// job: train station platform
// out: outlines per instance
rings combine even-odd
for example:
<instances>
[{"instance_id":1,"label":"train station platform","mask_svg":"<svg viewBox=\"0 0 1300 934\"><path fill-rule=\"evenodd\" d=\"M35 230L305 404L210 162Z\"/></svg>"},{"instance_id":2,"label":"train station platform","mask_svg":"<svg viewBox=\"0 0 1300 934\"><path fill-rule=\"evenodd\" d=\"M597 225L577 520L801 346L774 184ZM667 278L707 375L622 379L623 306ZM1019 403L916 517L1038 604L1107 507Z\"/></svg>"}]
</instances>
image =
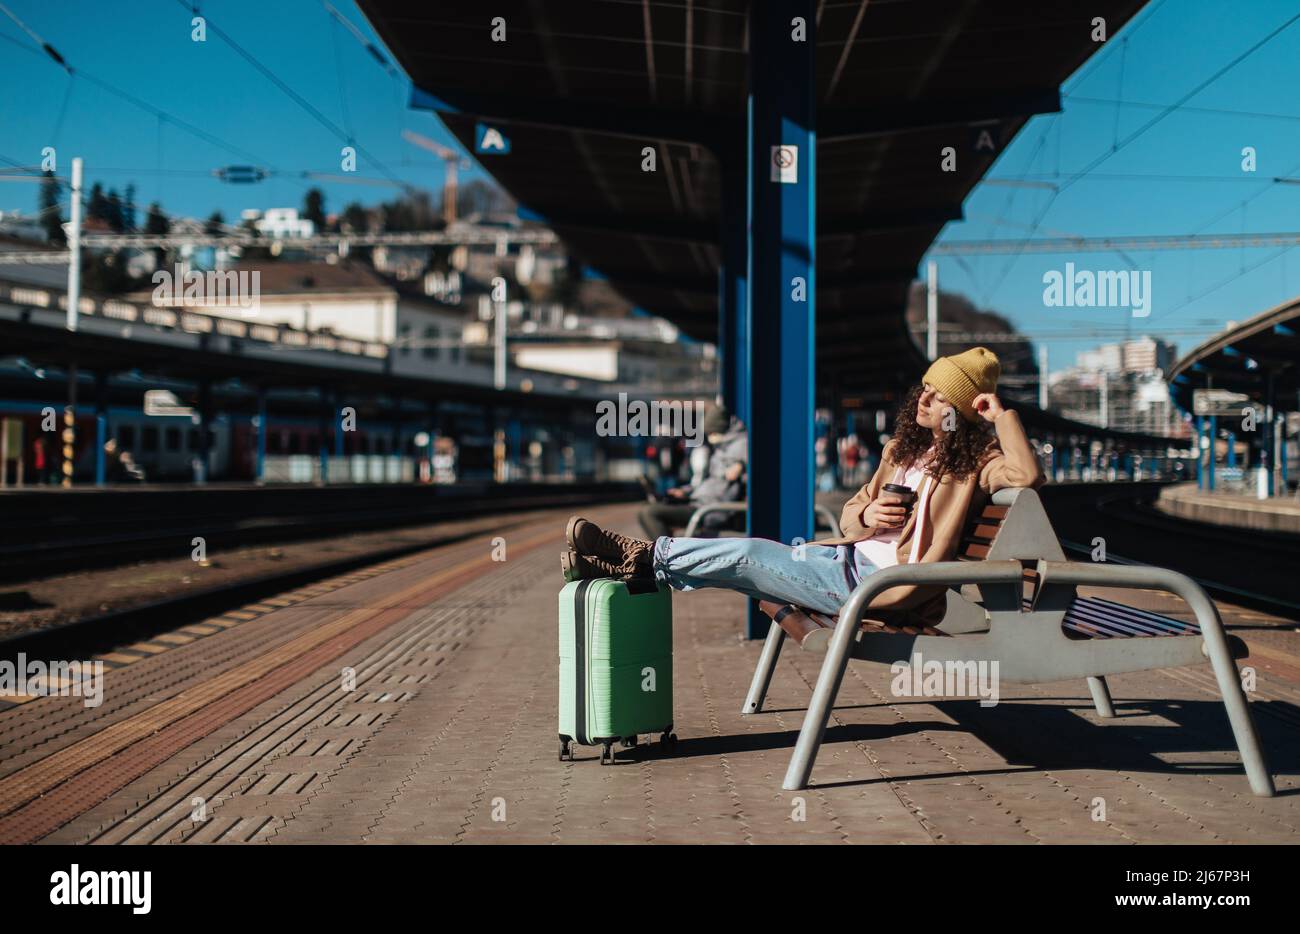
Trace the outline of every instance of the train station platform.
<instances>
[{"instance_id":1,"label":"train station platform","mask_svg":"<svg viewBox=\"0 0 1300 934\"><path fill-rule=\"evenodd\" d=\"M579 748L576 761L557 761L556 603L563 524L558 510L507 531L505 561L489 533L358 570L106 652L103 704L90 709L77 697L40 697L0 710L0 842L93 843L1080 843L1294 843L1300 839L1300 638L1295 622L1220 605L1231 630L1249 643L1259 682L1250 699L1279 796L1265 799L1251 794L1208 666L1112 677L1117 718L1098 720L1083 682L1004 687L1000 705L986 709L971 700L895 699L887 667L851 665L810 790L784 793L780 785L822 657L794 651L782 654L764 714L742 717L739 713L760 646L740 640L743 599L718 590L674 595L676 749L661 755L653 745L620 751L614 766L600 766L597 748ZM593 519L632 532L633 507L611 504L588 511ZM1177 600L1139 590L1121 599L1178 616Z\"/></svg>"},{"instance_id":2,"label":"train station platform","mask_svg":"<svg viewBox=\"0 0 1300 934\"><path fill-rule=\"evenodd\" d=\"M1285 497L1274 497L1262 500L1248 495L1218 491L1210 492L1199 490L1195 484L1181 484L1161 489L1155 505L1160 511L1177 518L1210 524L1263 531L1300 535L1300 499Z\"/></svg>"}]
</instances>

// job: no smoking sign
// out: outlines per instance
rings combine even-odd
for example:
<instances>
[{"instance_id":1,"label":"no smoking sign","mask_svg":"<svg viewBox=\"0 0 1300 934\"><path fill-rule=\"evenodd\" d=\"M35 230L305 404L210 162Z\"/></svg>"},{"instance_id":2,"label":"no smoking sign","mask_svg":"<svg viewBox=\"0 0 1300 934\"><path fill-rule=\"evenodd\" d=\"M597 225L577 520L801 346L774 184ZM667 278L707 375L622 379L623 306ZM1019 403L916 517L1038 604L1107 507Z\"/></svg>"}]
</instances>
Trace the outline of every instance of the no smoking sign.
<instances>
[{"instance_id":1,"label":"no smoking sign","mask_svg":"<svg viewBox=\"0 0 1300 934\"><path fill-rule=\"evenodd\" d=\"M775 183L794 184L798 182L798 147L790 145L771 146L771 181Z\"/></svg>"}]
</instances>

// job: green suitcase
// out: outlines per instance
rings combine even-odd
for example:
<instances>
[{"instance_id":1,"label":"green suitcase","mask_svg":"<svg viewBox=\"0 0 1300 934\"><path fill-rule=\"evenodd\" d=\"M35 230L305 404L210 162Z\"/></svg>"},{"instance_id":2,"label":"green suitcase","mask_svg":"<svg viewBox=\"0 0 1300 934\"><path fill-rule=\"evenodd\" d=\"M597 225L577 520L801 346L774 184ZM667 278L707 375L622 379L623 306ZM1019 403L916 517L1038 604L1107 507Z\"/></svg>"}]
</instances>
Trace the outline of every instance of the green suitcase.
<instances>
[{"instance_id":1,"label":"green suitcase","mask_svg":"<svg viewBox=\"0 0 1300 934\"><path fill-rule=\"evenodd\" d=\"M671 591L653 581L599 579L568 582L559 594L559 759L573 760L573 745L602 746L601 765L614 762L613 746L618 741L628 748L637 745L639 734L661 733L661 743L670 747L677 739L672 733L672 624Z\"/></svg>"}]
</instances>

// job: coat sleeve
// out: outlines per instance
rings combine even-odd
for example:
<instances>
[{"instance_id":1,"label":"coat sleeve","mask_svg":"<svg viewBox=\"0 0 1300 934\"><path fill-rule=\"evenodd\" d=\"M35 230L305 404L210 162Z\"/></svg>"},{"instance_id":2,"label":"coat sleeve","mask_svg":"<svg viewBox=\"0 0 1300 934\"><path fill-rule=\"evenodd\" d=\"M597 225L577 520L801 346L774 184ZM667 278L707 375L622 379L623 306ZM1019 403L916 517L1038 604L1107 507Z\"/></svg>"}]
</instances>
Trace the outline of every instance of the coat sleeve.
<instances>
[{"instance_id":1,"label":"coat sleeve","mask_svg":"<svg viewBox=\"0 0 1300 934\"><path fill-rule=\"evenodd\" d=\"M878 495L887 474L892 472L893 467L891 457L894 443L890 441L883 449L881 462L877 470L869 482L861 487L859 491L844 505L840 518L840 526L843 537L858 539L866 539L874 533L869 529L862 523L862 512Z\"/></svg>"},{"instance_id":2,"label":"coat sleeve","mask_svg":"<svg viewBox=\"0 0 1300 934\"><path fill-rule=\"evenodd\" d=\"M989 495L1001 489L1012 487L1038 488L1047 482L1041 465L1026 435L1017 413L1008 409L994 420L997 441L990 456L981 467L979 483L981 489Z\"/></svg>"}]
</instances>

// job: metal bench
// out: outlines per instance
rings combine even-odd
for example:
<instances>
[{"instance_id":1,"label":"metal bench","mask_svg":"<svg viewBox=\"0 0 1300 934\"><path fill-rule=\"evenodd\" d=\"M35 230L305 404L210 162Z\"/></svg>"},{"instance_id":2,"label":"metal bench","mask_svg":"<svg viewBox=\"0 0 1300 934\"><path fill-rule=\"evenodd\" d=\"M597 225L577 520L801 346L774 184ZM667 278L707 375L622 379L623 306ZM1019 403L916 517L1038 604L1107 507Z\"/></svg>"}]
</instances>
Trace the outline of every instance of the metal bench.
<instances>
[{"instance_id":1,"label":"metal bench","mask_svg":"<svg viewBox=\"0 0 1300 934\"><path fill-rule=\"evenodd\" d=\"M683 533L683 537L695 537L704 518L710 514L717 513L744 514L747 510L747 504L743 502L723 502L700 506L692 514ZM836 536L841 535L838 519L830 509L823 505L818 504L814 507L816 518L821 520L821 525L828 529Z\"/></svg>"},{"instance_id":2,"label":"metal bench","mask_svg":"<svg viewBox=\"0 0 1300 934\"><path fill-rule=\"evenodd\" d=\"M1000 681L1036 684L1084 677L1099 717L1115 716L1105 675L1211 663L1251 788L1256 795L1272 796L1274 791L1233 657L1247 657L1245 643L1225 634L1216 607L1198 584L1181 574L1161 568L1067 562L1038 495L1030 489L1002 490L966 527L959 561L882 568L862 581L835 619L806 609L766 603L761 608L774 618L741 713L760 713L783 642L789 636L803 649L826 654L783 784L786 791L806 788L848 661L907 662L917 653L928 663L963 665L997 662ZM892 587L910 584L948 585L945 618L936 627L898 627L884 617L863 622L869 601ZM1077 595L1077 586L1160 589L1181 596L1198 620L1191 624L1111 601ZM963 595L962 586L975 587L975 593Z\"/></svg>"}]
</instances>

